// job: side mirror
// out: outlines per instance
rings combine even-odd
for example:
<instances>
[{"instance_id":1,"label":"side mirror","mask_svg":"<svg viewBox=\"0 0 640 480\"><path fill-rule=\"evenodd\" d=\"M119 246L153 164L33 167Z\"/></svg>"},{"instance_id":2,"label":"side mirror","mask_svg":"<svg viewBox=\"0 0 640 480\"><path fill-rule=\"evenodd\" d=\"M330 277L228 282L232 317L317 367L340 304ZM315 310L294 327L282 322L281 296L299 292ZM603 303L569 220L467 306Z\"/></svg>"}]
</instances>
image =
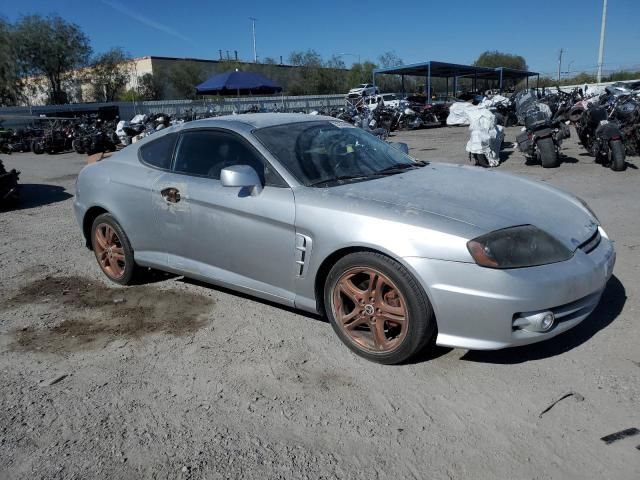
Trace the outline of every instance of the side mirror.
<instances>
[{"instance_id":1,"label":"side mirror","mask_svg":"<svg viewBox=\"0 0 640 480\"><path fill-rule=\"evenodd\" d=\"M262 183L256 171L250 165L235 165L221 169L220 179L223 186L228 187L234 187L251 188L251 196L257 196L263 189Z\"/></svg>"}]
</instances>

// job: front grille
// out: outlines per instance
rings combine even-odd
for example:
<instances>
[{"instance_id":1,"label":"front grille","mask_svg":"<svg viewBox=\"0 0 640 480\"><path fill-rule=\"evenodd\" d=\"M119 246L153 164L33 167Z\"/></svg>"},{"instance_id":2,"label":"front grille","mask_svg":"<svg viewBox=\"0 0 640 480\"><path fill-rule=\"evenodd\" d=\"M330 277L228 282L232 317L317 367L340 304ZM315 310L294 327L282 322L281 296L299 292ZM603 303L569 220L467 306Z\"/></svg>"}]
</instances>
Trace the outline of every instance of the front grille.
<instances>
[{"instance_id":1,"label":"front grille","mask_svg":"<svg viewBox=\"0 0 640 480\"><path fill-rule=\"evenodd\" d=\"M595 233L586 241L578 247L583 250L587 254L597 248L601 240L601 236L598 228Z\"/></svg>"}]
</instances>

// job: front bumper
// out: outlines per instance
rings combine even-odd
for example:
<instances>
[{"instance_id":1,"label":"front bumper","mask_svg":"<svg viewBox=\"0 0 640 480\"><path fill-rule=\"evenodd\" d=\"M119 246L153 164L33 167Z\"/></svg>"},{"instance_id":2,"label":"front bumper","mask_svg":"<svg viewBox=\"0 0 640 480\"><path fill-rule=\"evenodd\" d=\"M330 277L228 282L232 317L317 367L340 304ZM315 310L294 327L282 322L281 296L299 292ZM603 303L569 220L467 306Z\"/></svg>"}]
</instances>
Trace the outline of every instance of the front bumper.
<instances>
[{"instance_id":1,"label":"front bumper","mask_svg":"<svg viewBox=\"0 0 640 480\"><path fill-rule=\"evenodd\" d=\"M73 208L75 217L77 222L81 229L83 228L83 222L84 216L86 212L86 207L82 204L77 196L76 196L73 203Z\"/></svg>"},{"instance_id":2,"label":"front bumper","mask_svg":"<svg viewBox=\"0 0 640 480\"><path fill-rule=\"evenodd\" d=\"M528 344L551 338L575 326L588 316L596 307L613 270L616 256L612 243L601 228L602 237L599 245L588 253L578 249L569 261L536 267L505 270L489 269L470 263L443 261L408 256L404 259L420 280L428 294L435 312L438 328L437 345L471 349L490 350ZM556 323L548 332L535 332L514 328L513 321L517 313L552 310L556 317Z\"/></svg>"}]
</instances>

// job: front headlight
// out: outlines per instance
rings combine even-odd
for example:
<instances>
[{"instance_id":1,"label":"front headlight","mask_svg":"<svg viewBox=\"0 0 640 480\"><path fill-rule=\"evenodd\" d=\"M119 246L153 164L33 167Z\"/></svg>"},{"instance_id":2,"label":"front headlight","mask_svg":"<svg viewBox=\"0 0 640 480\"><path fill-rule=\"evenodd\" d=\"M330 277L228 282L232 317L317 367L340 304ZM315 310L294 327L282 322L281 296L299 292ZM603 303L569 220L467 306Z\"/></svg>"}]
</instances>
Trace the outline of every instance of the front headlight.
<instances>
[{"instance_id":1,"label":"front headlight","mask_svg":"<svg viewBox=\"0 0 640 480\"><path fill-rule=\"evenodd\" d=\"M481 236L471 240L466 244L471 255L478 265L489 268L504 269L536 266L565 261L572 257L573 253L561 243L543 230L531 225L524 225L498 230Z\"/></svg>"}]
</instances>

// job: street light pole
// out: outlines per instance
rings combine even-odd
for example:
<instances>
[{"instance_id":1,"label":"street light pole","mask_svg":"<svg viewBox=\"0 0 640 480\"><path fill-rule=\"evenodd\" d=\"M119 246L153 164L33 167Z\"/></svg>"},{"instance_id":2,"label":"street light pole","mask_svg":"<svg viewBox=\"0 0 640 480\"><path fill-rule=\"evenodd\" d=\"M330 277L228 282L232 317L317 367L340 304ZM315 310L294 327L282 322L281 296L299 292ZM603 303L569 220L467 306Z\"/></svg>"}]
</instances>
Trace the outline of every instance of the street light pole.
<instances>
[{"instance_id":1,"label":"street light pole","mask_svg":"<svg viewBox=\"0 0 640 480\"><path fill-rule=\"evenodd\" d=\"M249 17L249 18L252 22L252 33L253 45L254 59L254 63L257 63L257 57L256 42L255 23L257 19L253 17Z\"/></svg>"},{"instance_id":2,"label":"street light pole","mask_svg":"<svg viewBox=\"0 0 640 480\"><path fill-rule=\"evenodd\" d=\"M562 47L559 52L558 62L557 79L559 83L561 76L561 66L563 51Z\"/></svg>"},{"instance_id":3,"label":"street light pole","mask_svg":"<svg viewBox=\"0 0 640 480\"><path fill-rule=\"evenodd\" d=\"M603 0L603 6L601 28L600 38L599 53L598 62L597 79L598 84L601 82L604 51L605 30L606 24L607 0Z\"/></svg>"}]
</instances>

